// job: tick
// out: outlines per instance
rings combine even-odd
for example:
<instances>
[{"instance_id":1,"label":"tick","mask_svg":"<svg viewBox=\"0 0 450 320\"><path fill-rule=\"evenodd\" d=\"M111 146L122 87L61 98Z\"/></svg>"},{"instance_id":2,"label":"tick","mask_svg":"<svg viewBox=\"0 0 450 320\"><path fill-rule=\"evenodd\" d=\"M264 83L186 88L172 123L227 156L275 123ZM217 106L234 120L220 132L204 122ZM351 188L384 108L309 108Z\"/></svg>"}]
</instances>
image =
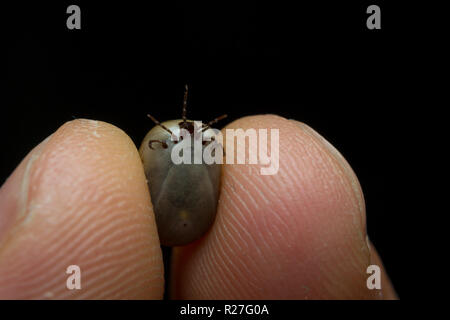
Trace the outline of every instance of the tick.
<instances>
[{"instance_id":1,"label":"tick","mask_svg":"<svg viewBox=\"0 0 450 320\"><path fill-rule=\"evenodd\" d=\"M215 134L210 126L227 116L225 115L219 117L198 128L193 121L186 118L188 88L186 84L183 102L182 113L182 119L172 120L161 123L152 116L148 115L156 125L147 134L143 140L139 150L147 180L156 220L160 242L166 246L178 246L185 245L201 237L209 228L215 219L219 196L222 165L217 163L207 164L184 163L176 164L172 161L171 155L173 147L183 139L179 134L181 129L187 130L190 135L192 149L190 154L194 155L194 131L202 132L202 149L206 148L208 144L214 141Z\"/></svg>"}]
</instances>

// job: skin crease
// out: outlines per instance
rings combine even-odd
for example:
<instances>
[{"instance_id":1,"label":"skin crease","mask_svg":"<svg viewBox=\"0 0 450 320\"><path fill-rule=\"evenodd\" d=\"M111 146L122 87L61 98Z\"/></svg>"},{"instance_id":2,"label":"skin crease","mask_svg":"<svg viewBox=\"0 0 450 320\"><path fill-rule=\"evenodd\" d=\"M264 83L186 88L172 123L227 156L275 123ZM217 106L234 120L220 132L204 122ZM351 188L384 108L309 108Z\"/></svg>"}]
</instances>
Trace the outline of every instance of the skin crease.
<instances>
[{"instance_id":1,"label":"skin crease","mask_svg":"<svg viewBox=\"0 0 450 320\"><path fill-rule=\"evenodd\" d=\"M258 165L225 165L216 221L204 237L190 245L175 249L172 270L172 298L195 299L255 299L314 299L377 298L392 299L396 296L373 245L367 245L364 201L356 176L341 155L308 126L276 116L263 115L243 118L232 123L226 128L280 128L280 170L275 176L262 176L257 173ZM135 145L123 131L105 122L78 119L65 124L32 151L22 162L0 189L0 299L160 299L163 294L163 266L155 222L141 161ZM366 268L371 262L382 266L382 291L366 289ZM73 264L79 265L82 273L82 290L66 290L66 267Z\"/></svg>"}]
</instances>

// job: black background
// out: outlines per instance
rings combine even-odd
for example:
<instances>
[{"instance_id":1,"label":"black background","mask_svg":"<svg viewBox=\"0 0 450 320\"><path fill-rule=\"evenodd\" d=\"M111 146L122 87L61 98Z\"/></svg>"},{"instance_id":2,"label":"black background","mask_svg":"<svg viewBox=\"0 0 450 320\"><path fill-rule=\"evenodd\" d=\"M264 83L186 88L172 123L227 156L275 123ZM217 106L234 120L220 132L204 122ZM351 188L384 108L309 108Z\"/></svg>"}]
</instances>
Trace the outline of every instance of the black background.
<instances>
[{"instance_id":1,"label":"black background","mask_svg":"<svg viewBox=\"0 0 450 320\"><path fill-rule=\"evenodd\" d=\"M411 31L400 20L405 13L402 3L395 5L386 1L298 1L298 6L281 2L262 3L258 1L214 1L114 2L60 1L50 4L21 3L4 11L9 30L3 39L7 57L7 84L2 112L1 137L0 179L2 183L31 149L65 122L77 118L89 118L109 122L126 131L137 145L153 125L145 114L150 113L161 121L180 117L184 83L190 86L188 113L190 119L208 120L224 113L230 115L221 125L246 115L272 113L305 122L319 132L343 154L359 177L366 199L368 234L378 250L400 298L412 296L408 282L403 221L405 213L394 199L401 178L396 172L398 161L393 155L397 148L399 118L408 108L402 101L400 83L404 75L398 61L403 43ZM377 3L382 9L382 30L366 29L366 7ZM67 30L66 25L66 7L74 3L81 7L81 30Z\"/></svg>"}]
</instances>

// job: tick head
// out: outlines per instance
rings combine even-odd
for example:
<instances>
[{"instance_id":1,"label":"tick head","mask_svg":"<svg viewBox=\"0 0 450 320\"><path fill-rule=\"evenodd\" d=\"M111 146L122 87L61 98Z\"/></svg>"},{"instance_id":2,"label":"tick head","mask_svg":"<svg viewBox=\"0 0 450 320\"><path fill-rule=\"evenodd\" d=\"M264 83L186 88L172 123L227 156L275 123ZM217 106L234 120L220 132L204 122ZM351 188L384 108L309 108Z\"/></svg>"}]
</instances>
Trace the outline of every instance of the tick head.
<instances>
[{"instance_id":1,"label":"tick head","mask_svg":"<svg viewBox=\"0 0 450 320\"><path fill-rule=\"evenodd\" d=\"M188 131L190 135L193 135L194 133L195 125L193 121L185 120L182 121L178 123L180 130L183 129Z\"/></svg>"}]
</instances>

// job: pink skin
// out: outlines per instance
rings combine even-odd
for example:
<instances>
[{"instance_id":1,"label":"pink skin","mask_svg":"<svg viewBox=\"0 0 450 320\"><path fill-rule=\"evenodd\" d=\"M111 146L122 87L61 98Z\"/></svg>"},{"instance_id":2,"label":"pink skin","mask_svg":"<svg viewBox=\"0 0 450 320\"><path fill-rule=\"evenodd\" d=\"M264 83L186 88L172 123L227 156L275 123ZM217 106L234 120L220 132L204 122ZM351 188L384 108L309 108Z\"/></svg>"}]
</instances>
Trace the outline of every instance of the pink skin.
<instances>
[{"instance_id":1,"label":"pink skin","mask_svg":"<svg viewBox=\"0 0 450 320\"><path fill-rule=\"evenodd\" d=\"M217 219L211 229L203 238L188 246L174 249L171 295L175 298L208 299L346 299L397 298L384 269L382 275L382 290L368 290L366 286L366 268L370 263L382 264L372 245L369 249L366 237L364 200L357 178L343 157L313 130L303 124L271 115L241 118L226 128L280 128L280 169L275 176L260 176L258 165L225 165ZM0 298L14 299L131 298L147 299L162 298L164 284L162 260L153 212L139 155L132 141L123 131L107 123L87 120L75 120L65 124L29 154L0 189ZM73 264L79 265L82 273L82 289L69 291L66 287L66 268Z\"/></svg>"}]
</instances>

